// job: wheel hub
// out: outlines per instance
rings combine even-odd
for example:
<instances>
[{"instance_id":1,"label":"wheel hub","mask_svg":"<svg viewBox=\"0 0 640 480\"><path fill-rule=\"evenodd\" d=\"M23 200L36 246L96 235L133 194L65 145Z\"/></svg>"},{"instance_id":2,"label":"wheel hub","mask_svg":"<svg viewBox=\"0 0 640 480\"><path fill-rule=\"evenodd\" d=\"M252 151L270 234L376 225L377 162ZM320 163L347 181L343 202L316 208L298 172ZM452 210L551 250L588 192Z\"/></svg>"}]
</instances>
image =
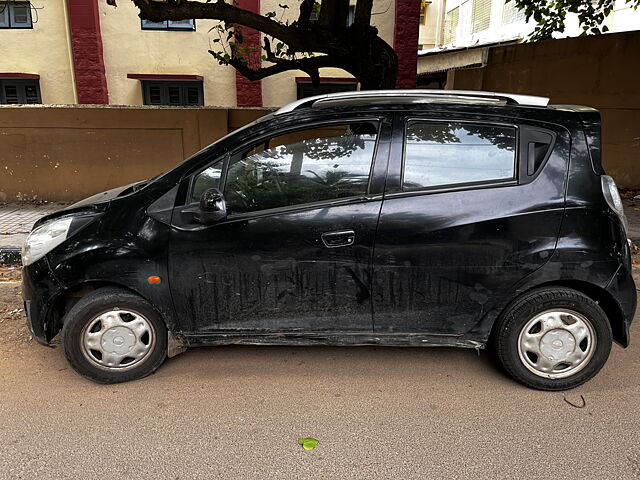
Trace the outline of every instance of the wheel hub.
<instances>
[{"instance_id":1,"label":"wheel hub","mask_svg":"<svg viewBox=\"0 0 640 480\"><path fill-rule=\"evenodd\" d=\"M133 350L136 342L136 337L132 330L126 327L119 326L121 327L115 327L108 330L102 335L101 342L103 349L114 354L123 355Z\"/></svg>"},{"instance_id":2,"label":"wheel hub","mask_svg":"<svg viewBox=\"0 0 640 480\"><path fill-rule=\"evenodd\" d=\"M574 350L576 345L575 339L571 333L565 330L556 329L548 332L540 339L540 352L550 360L561 362L567 359Z\"/></svg>"},{"instance_id":3,"label":"wheel hub","mask_svg":"<svg viewBox=\"0 0 640 480\"><path fill-rule=\"evenodd\" d=\"M155 345L156 337L153 326L145 316L136 311L113 308L93 318L83 330L81 344L84 355L93 365L104 370L127 370L135 367L147 360Z\"/></svg>"},{"instance_id":4,"label":"wheel hub","mask_svg":"<svg viewBox=\"0 0 640 480\"><path fill-rule=\"evenodd\" d=\"M521 330L518 340L518 351L520 359L525 367L536 375L550 379L565 378L575 374L586 367L594 354L597 340L595 331L589 319L575 311L567 309L556 309L543 312L530 319Z\"/></svg>"}]
</instances>

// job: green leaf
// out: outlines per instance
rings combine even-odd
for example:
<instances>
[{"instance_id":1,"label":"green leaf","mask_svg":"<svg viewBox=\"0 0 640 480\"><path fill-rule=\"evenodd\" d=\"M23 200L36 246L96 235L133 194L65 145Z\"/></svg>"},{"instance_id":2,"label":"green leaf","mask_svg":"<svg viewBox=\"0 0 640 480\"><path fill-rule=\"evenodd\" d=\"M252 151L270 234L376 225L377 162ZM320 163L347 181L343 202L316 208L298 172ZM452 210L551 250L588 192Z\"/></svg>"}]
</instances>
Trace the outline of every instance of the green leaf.
<instances>
[{"instance_id":1,"label":"green leaf","mask_svg":"<svg viewBox=\"0 0 640 480\"><path fill-rule=\"evenodd\" d=\"M318 444L319 442L317 439L310 437L306 438L299 438L298 440L298 444L302 445L303 449L306 450L311 450L315 448Z\"/></svg>"}]
</instances>

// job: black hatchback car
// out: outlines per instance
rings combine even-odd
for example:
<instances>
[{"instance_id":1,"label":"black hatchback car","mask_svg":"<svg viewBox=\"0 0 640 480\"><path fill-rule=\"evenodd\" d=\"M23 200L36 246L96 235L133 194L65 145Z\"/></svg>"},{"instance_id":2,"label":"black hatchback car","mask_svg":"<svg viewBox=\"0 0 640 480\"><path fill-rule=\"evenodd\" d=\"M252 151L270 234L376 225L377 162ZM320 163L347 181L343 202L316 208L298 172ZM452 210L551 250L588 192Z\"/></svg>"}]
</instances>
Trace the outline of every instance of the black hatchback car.
<instances>
[{"instance_id":1,"label":"black hatchback car","mask_svg":"<svg viewBox=\"0 0 640 480\"><path fill-rule=\"evenodd\" d=\"M593 377L607 361L613 340L626 347L637 302L624 215L615 182L602 170L599 113L588 107L549 105L546 98L485 92L400 90L325 95L296 101L218 141L157 178L98 194L37 222L23 249L23 292L30 331L45 345L61 330L64 353L76 372L100 383L134 380L154 372L164 360L192 346L235 344L451 346L481 349L490 344L507 372L526 386L546 390L572 389Z\"/></svg>"}]
</instances>

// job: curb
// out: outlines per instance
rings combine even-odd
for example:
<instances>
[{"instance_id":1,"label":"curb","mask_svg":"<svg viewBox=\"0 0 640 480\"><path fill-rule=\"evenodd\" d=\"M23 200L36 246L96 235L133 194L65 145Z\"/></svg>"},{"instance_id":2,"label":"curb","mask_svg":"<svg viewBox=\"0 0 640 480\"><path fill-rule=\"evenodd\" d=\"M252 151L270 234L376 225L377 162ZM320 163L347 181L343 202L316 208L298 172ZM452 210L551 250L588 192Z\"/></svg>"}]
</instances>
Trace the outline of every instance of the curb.
<instances>
[{"instance_id":1,"label":"curb","mask_svg":"<svg viewBox=\"0 0 640 480\"><path fill-rule=\"evenodd\" d=\"M0 265L16 265L21 263L21 249L18 247L0 247Z\"/></svg>"}]
</instances>

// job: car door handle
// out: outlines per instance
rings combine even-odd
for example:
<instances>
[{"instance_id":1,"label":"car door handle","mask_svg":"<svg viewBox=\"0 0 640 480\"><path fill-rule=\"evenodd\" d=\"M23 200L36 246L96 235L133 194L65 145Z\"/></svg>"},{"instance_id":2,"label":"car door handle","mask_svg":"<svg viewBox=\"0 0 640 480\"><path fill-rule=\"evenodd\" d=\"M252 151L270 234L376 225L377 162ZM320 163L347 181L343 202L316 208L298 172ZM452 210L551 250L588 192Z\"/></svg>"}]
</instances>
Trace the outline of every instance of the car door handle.
<instances>
[{"instance_id":1,"label":"car door handle","mask_svg":"<svg viewBox=\"0 0 640 480\"><path fill-rule=\"evenodd\" d=\"M326 247L331 248L353 245L355 241L355 232L352 230L348 230L346 231L340 231L323 233L321 236L323 242Z\"/></svg>"}]
</instances>

